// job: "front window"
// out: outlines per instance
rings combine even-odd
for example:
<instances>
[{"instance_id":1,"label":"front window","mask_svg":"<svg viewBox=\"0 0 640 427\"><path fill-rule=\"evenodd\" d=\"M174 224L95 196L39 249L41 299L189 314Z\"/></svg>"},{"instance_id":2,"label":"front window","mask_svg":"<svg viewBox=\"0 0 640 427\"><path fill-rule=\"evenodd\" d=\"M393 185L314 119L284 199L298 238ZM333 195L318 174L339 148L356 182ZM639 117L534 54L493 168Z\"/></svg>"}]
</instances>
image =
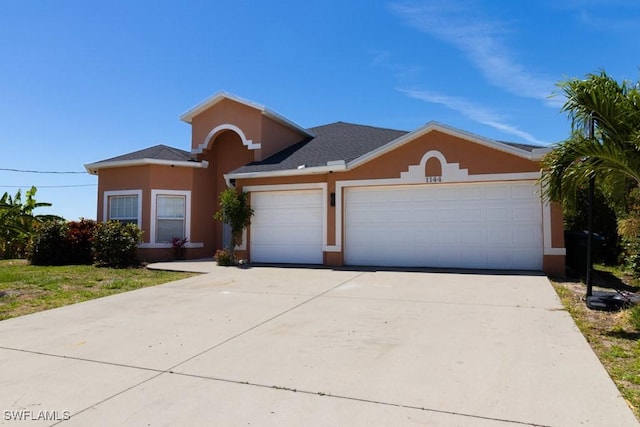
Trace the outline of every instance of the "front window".
<instances>
[{"instance_id":1,"label":"front window","mask_svg":"<svg viewBox=\"0 0 640 427\"><path fill-rule=\"evenodd\" d=\"M104 220L116 220L125 223L132 223L141 226L141 191L137 190L130 191L107 191L104 195L105 203L103 216Z\"/></svg>"},{"instance_id":2,"label":"front window","mask_svg":"<svg viewBox=\"0 0 640 427\"><path fill-rule=\"evenodd\" d=\"M110 201L109 220L117 220L124 223L130 223L137 224L137 210L138 198L134 195L129 196L114 196L110 197Z\"/></svg>"},{"instance_id":3,"label":"front window","mask_svg":"<svg viewBox=\"0 0 640 427\"><path fill-rule=\"evenodd\" d=\"M182 239L185 238L189 239L190 229L190 204L191 192L179 190L164 190L154 189L152 192L151 218L152 222L151 229L151 244L170 244L174 238Z\"/></svg>"},{"instance_id":4,"label":"front window","mask_svg":"<svg viewBox=\"0 0 640 427\"><path fill-rule=\"evenodd\" d=\"M181 238L185 237L186 200L185 196L175 195L158 195L156 200L157 206L156 229L156 242L159 243L171 242L174 237Z\"/></svg>"}]
</instances>

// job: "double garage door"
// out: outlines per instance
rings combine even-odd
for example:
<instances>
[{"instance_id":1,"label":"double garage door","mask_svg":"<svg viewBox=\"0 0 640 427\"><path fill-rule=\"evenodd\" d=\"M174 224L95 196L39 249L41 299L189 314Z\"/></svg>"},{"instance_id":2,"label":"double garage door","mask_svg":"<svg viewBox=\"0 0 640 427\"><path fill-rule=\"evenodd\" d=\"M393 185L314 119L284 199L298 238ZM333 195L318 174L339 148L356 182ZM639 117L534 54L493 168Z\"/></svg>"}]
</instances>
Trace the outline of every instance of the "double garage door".
<instances>
[{"instance_id":1,"label":"double garage door","mask_svg":"<svg viewBox=\"0 0 640 427\"><path fill-rule=\"evenodd\" d=\"M345 187L343 242L345 265L356 265L413 267L417 266L463 268L526 269L542 269L542 210L536 184L532 182L446 185L447 184L382 187ZM308 263L322 264L322 192L318 190L299 191L262 192L252 193L252 206L255 212L251 228L251 257L254 262Z\"/></svg>"},{"instance_id":2,"label":"double garage door","mask_svg":"<svg viewBox=\"0 0 640 427\"><path fill-rule=\"evenodd\" d=\"M467 268L524 269L542 269L542 216L540 199L534 183L511 183L485 184L449 185L438 184L421 186L350 188L345 191L345 263L350 265L421 266Z\"/></svg>"}]
</instances>

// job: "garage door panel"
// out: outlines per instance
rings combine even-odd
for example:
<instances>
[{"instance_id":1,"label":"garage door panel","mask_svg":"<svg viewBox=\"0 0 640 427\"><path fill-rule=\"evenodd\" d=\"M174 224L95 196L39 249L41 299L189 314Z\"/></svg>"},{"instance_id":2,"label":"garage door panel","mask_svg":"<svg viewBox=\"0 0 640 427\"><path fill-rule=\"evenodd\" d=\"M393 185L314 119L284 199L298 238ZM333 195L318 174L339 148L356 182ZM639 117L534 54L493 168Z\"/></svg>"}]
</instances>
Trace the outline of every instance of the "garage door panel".
<instances>
[{"instance_id":1,"label":"garage door panel","mask_svg":"<svg viewBox=\"0 0 640 427\"><path fill-rule=\"evenodd\" d=\"M509 191L508 187L503 185L498 185L500 186L495 186L490 188L486 188L486 199L491 200L504 200L508 198Z\"/></svg>"},{"instance_id":2,"label":"garage door panel","mask_svg":"<svg viewBox=\"0 0 640 427\"><path fill-rule=\"evenodd\" d=\"M322 192L318 190L303 190L296 191L255 192L251 194L251 203L254 210L251 226L250 248L252 262L297 263L307 263L318 264L322 263Z\"/></svg>"},{"instance_id":3,"label":"garage door panel","mask_svg":"<svg viewBox=\"0 0 640 427\"><path fill-rule=\"evenodd\" d=\"M509 220L509 210L505 207L488 207L486 210L487 214L486 217L488 221L498 222L502 223Z\"/></svg>"},{"instance_id":4,"label":"garage door panel","mask_svg":"<svg viewBox=\"0 0 640 427\"><path fill-rule=\"evenodd\" d=\"M536 214L534 206L527 206L525 207L516 207L512 209L513 218L512 216L513 221L530 223L535 221L535 216Z\"/></svg>"},{"instance_id":5,"label":"garage door panel","mask_svg":"<svg viewBox=\"0 0 640 427\"><path fill-rule=\"evenodd\" d=\"M287 248L286 248L281 245L267 245L260 249L270 254L265 258L259 256L258 259L252 258L255 262L295 263L304 264L310 263L317 264L321 262L317 260L317 245L306 245L294 244Z\"/></svg>"},{"instance_id":6,"label":"garage door panel","mask_svg":"<svg viewBox=\"0 0 640 427\"><path fill-rule=\"evenodd\" d=\"M536 197L536 189L531 188L531 186L525 185L513 185L511 192L511 199L523 199L530 200Z\"/></svg>"},{"instance_id":7,"label":"garage door panel","mask_svg":"<svg viewBox=\"0 0 640 427\"><path fill-rule=\"evenodd\" d=\"M490 247L494 247L498 246L501 247L505 247L509 245L510 239L510 234L508 230L502 229L496 229L494 230L488 230L486 234L487 234L487 242Z\"/></svg>"},{"instance_id":8,"label":"garage door panel","mask_svg":"<svg viewBox=\"0 0 640 427\"><path fill-rule=\"evenodd\" d=\"M481 188L477 187L475 188L469 188L461 189L460 194L460 199L463 200L481 200L483 195L483 192Z\"/></svg>"},{"instance_id":9,"label":"garage door panel","mask_svg":"<svg viewBox=\"0 0 640 427\"><path fill-rule=\"evenodd\" d=\"M441 201L450 201L457 200L459 199L459 195L457 189L446 191L448 190L437 190L436 193L436 200Z\"/></svg>"},{"instance_id":10,"label":"garage door panel","mask_svg":"<svg viewBox=\"0 0 640 427\"><path fill-rule=\"evenodd\" d=\"M481 222L483 218L483 211L480 207L474 208L464 207L460 209L460 220L467 222Z\"/></svg>"},{"instance_id":11,"label":"garage door panel","mask_svg":"<svg viewBox=\"0 0 640 427\"><path fill-rule=\"evenodd\" d=\"M352 188L345 189L345 263L353 265L425 266L442 267L525 269L542 269L542 225L541 204L534 182L522 183L494 183L451 185L429 185L400 187ZM376 207L374 212L367 203L368 199ZM399 199L405 201L398 206Z\"/></svg>"}]
</instances>

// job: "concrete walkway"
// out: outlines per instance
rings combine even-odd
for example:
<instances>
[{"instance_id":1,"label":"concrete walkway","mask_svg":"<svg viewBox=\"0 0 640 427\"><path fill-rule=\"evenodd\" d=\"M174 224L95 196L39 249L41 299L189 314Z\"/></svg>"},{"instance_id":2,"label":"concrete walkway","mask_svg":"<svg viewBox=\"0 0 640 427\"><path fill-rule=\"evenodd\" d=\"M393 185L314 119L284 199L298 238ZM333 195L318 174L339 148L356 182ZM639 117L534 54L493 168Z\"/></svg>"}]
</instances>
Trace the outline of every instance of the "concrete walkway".
<instances>
[{"instance_id":1,"label":"concrete walkway","mask_svg":"<svg viewBox=\"0 0 640 427\"><path fill-rule=\"evenodd\" d=\"M524 425L567 426L634 426L638 423L577 328L562 307L545 276L380 271L374 272L269 267L221 268L207 262L171 264L174 268L208 272L196 277L0 322L0 424L30 425L15 418L42 418L35 425L67 425L72 426L273 425L345 425L513 426Z\"/></svg>"}]
</instances>

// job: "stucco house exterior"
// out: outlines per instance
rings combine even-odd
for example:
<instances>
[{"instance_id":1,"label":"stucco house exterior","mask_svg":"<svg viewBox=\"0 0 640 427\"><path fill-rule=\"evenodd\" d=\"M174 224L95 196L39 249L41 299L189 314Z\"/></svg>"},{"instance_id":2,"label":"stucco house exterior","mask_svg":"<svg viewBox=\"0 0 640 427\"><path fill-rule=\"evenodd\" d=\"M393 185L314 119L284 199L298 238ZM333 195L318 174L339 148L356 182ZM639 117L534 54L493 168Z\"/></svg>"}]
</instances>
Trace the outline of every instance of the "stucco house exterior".
<instances>
[{"instance_id":1,"label":"stucco house exterior","mask_svg":"<svg viewBox=\"0 0 640 427\"><path fill-rule=\"evenodd\" d=\"M410 132L340 122L307 129L259 104L221 91L179 117L192 127L191 149L187 151L162 145L85 165L87 171L98 176L98 221L113 219L136 222L144 232L144 240L139 249L141 259L166 259L172 237L188 237L188 258L210 257L229 240L228 230L212 218L218 207L218 194L230 185L248 193L255 213L239 253L253 263L294 263L361 266L438 267L485 269L540 270L553 275L564 275L565 258L561 207L540 198L540 161L548 148L490 140L434 121Z\"/></svg>"}]
</instances>

